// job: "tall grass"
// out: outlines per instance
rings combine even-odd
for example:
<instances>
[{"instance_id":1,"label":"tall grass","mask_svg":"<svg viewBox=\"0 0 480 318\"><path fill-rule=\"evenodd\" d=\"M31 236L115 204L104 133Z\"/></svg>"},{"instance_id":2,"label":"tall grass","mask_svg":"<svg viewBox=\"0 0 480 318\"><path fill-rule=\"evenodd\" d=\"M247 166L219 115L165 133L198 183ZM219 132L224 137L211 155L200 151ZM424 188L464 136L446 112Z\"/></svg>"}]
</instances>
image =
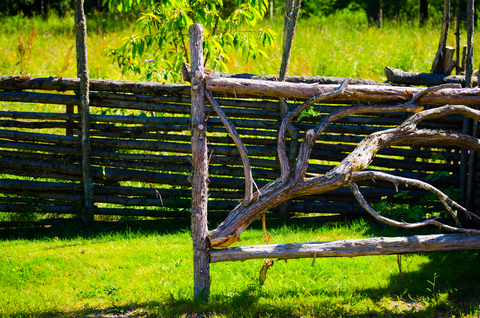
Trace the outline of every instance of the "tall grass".
<instances>
[{"instance_id":1,"label":"tall grass","mask_svg":"<svg viewBox=\"0 0 480 318\"><path fill-rule=\"evenodd\" d=\"M386 21L383 28L369 27L364 14L346 11L341 11L336 14L324 19L300 21L294 41L289 74L296 75L314 75L364 78L382 81L386 80L383 73L384 67L389 66L409 71L429 72L438 44L441 26L429 24L423 28L410 21ZM26 18L18 16L4 19L0 25L0 41L2 41L0 67L4 75L19 74L38 76L53 76L76 77L76 72L74 48L74 28L73 17L71 13L61 18L51 15L46 18ZM111 15L94 15L87 17L88 25L89 69L91 78L138 80L138 76L131 73L122 75L119 69L103 52L107 47L118 47L121 43L122 39L132 34L134 15L125 18ZM281 32L283 19L279 16L273 20L265 20L259 27L272 27L277 33L275 46L265 48L268 58L247 61L239 52L233 52L229 55L230 60L227 64L231 72L242 72L264 74L278 74L281 62ZM30 42L29 51L22 55L21 38L24 46ZM453 30L448 38L448 45L455 46ZM480 60L477 56L474 60L475 67ZM462 34L466 38L466 30ZM464 38L462 44L467 44ZM475 41L480 40L477 35Z\"/></svg>"}]
</instances>

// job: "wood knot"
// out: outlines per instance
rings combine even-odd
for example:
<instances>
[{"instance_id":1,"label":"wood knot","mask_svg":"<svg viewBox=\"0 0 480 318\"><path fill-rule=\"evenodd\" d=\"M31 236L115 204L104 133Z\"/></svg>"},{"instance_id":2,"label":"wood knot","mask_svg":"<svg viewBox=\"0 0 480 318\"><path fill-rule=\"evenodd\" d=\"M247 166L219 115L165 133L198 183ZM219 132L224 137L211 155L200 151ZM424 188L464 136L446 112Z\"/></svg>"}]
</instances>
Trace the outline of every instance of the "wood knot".
<instances>
[{"instance_id":1,"label":"wood knot","mask_svg":"<svg viewBox=\"0 0 480 318\"><path fill-rule=\"evenodd\" d=\"M204 72L203 72L199 70L198 70L194 72L194 76L197 81L202 81L205 77L205 76Z\"/></svg>"},{"instance_id":2,"label":"wood knot","mask_svg":"<svg viewBox=\"0 0 480 318\"><path fill-rule=\"evenodd\" d=\"M205 130L204 129L204 126L202 124L198 124L200 125L197 125L197 129L201 131Z\"/></svg>"}]
</instances>

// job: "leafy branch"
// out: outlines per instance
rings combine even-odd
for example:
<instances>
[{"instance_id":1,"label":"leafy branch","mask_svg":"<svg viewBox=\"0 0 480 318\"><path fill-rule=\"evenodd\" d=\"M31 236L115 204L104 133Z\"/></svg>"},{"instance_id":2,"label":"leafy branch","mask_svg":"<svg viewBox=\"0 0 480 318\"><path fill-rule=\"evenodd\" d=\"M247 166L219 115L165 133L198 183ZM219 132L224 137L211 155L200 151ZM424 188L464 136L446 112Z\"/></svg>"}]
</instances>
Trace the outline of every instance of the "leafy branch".
<instances>
[{"instance_id":1,"label":"leafy branch","mask_svg":"<svg viewBox=\"0 0 480 318\"><path fill-rule=\"evenodd\" d=\"M270 28L251 30L266 13L268 5L268 0L255 0L237 1L235 8L232 13L227 16L223 13L223 0L150 0L146 1L134 0L107 0L111 10L127 11L141 4L146 4L148 10L142 13L135 25L133 35L123 39L121 47L107 49L106 53L111 56L119 66L123 73L130 71L140 75L146 80L181 81L180 71L183 63L189 63L188 54L189 48L186 39L189 25L196 23L204 25L204 59L210 69L226 70L230 51L239 51L249 59L253 59L267 54L259 47L273 44L275 34Z\"/></svg>"}]
</instances>

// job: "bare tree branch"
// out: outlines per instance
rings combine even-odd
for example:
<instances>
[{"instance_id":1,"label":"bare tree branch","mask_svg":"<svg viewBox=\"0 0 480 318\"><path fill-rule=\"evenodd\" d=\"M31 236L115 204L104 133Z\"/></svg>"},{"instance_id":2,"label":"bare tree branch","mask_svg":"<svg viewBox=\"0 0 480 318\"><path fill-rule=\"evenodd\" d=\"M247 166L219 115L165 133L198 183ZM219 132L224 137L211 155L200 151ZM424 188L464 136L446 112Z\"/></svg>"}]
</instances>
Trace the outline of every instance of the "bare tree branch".
<instances>
[{"instance_id":1,"label":"bare tree branch","mask_svg":"<svg viewBox=\"0 0 480 318\"><path fill-rule=\"evenodd\" d=\"M429 225L435 225L442 228L455 232L471 233L480 234L480 230L459 228L446 225L434 219L429 219L424 221L412 223L401 222L390 219L379 214L378 212L371 208L367 201L365 200L358 187L355 183L351 182L348 185L353 193L357 200L368 213L381 222L386 224L398 227L407 228L417 228Z\"/></svg>"},{"instance_id":2,"label":"bare tree branch","mask_svg":"<svg viewBox=\"0 0 480 318\"><path fill-rule=\"evenodd\" d=\"M245 197L243 201L243 205L246 206L252 201L253 193L253 185L254 183L247 150L245 146L239 136L234 126L230 122L221 108L218 104L210 91L205 90L205 95L229 133L238 149L244 166L245 184Z\"/></svg>"},{"instance_id":3,"label":"bare tree branch","mask_svg":"<svg viewBox=\"0 0 480 318\"><path fill-rule=\"evenodd\" d=\"M290 112L287 113L282 122L279 132L277 145L277 149L280 165L281 171L281 175L280 180L284 180L289 177L291 169L288 160L286 153L285 144L285 136L288 125L292 119L296 117L301 112L313 104L333 97L344 93L349 82L351 78L347 78L340 86L337 90L329 92L319 94L311 98L303 103ZM304 147L305 139L302 144L301 149Z\"/></svg>"},{"instance_id":4,"label":"bare tree branch","mask_svg":"<svg viewBox=\"0 0 480 318\"><path fill-rule=\"evenodd\" d=\"M410 100L405 103L393 106L371 105L360 105L344 108L323 118L315 128L307 131L299 152L293 173L287 159L285 147L285 136L289 121L313 103L320 101L331 100L332 95L338 95L347 94L348 80L335 90L318 94L286 115L279 130L278 153L282 171L281 177L260 189L262 196L259 200L258 191L248 206L238 205L218 227L209 233L210 241L213 246L228 246L239 240L240 234L256 219L261 216L268 210L296 197L323 193L328 192L349 184L355 190L355 178L367 178L368 173L362 174L358 172L366 169L379 150L393 145L432 144L454 145L467 148L476 151L480 151L480 140L464 134L439 130L417 129L417 125L423 120L430 119L435 119L452 114L460 114L476 120L480 120L480 111L464 106L456 106L448 105L424 111L422 106L415 105L415 101L426 94L440 89L451 88L450 84L446 86L428 88L411 95ZM309 157L314 144L319 135L334 121L344 117L357 114L400 111L415 112L398 127L377 132L370 135L360 142L350 154L328 173L312 178L305 178ZM471 217L478 218L475 214L471 213L447 197L438 190L421 181L416 180L416 184L423 188L436 193L447 210L456 218L454 208L465 213ZM450 230L477 234L476 230L467 230L442 224L436 220L427 220L409 227L415 227L431 224ZM414 184L406 179L387 179L395 183L403 182ZM357 199L362 202L361 193ZM384 175L376 174L377 179Z\"/></svg>"}]
</instances>

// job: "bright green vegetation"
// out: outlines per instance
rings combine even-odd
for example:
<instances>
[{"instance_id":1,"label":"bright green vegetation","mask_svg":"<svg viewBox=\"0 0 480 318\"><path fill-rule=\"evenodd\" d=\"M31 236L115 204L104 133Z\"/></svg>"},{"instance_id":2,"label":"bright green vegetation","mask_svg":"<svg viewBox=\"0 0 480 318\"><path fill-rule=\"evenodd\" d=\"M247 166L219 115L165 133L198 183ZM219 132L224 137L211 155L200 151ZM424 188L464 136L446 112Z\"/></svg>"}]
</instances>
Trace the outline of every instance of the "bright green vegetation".
<instances>
[{"instance_id":1,"label":"bright green vegetation","mask_svg":"<svg viewBox=\"0 0 480 318\"><path fill-rule=\"evenodd\" d=\"M295 36L289 74L296 75L316 75L366 78L381 81L387 80L382 73L386 66L421 72L429 72L438 44L440 25L428 25L422 28L415 23L403 22L385 22L383 29L368 26L365 14L360 12L339 11L328 20L324 19L317 23L301 20ZM1 57L0 66L3 75L20 74L42 77L51 76L76 77L75 63L73 18L70 14L62 18L51 16L46 20L15 17L4 19L0 25ZM134 16L125 17L111 14L104 17L97 15L87 17L89 34L89 69L91 78L137 80L141 77L130 72L123 75L117 65L102 52L109 48L116 48L120 46L123 38L129 37L132 33ZM269 27L277 33L275 45L262 48L267 56L248 61L238 52L230 53L226 65L231 72L242 72L264 74L278 74L281 62L281 31L283 22L279 17L271 21L266 19L259 27ZM447 45L454 46L454 36L452 31ZM480 60L477 56L473 65L478 65ZM466 44L464 32L462 44ZM480 41L478 35L474 41ZM36 33L31 36L34 28ZM19 40L21 35L23 45Z\"/></svg>"},{"instance_id":2,"label":"bright green vegetation","mask_svg":"<svg viewBox=\"0 0 480 318\"><path fill-rule=\"evenodd\" d=\"M222 70L226 70L227 53L231 51L241 51L243 56L254 58L259 55L267 56L258 46L272 45L273 41L272 30L259 28L254 32L249 32L244 26L253 27L265 16L269 1L263 0L257 0L237 1L235 6L224 8L222 0L210 0L188 1L182 0L154 1L108 0L110 9L117 8L120 12L129 10L139 6L147 6L134 26L134 33L122 43L121 47L108 50L108 54L113 57L124 72L128 70L141 75L142 79L151 81L155 80L178 81L182 79L179 75L183 63L189 63L189 26L196 23L204 26L203 35L203 53L205 65Z\"/></svg>"},{"instance_id":3,"label":"bright green vegetation","mask_svg":"<svg viewBox=\"0 0 480 318\"><path fill-rule=\"evenodd\" d=\"M0 317L92 317L96 315L111 313L137 314L141 316L184 317L186 313L210 312L215 317L336 317L373 315L394 316L401 314L423 317L444 316L476 316L480 314L479 287L480 260L478 252L460 252L402 256L403 283L398 269L396 256L316 259L313 268L311 259L279 261L269 270L265 285L260 287L257 280L262 260L211 264L212 283L210 304L193 303L192 252L187 220L179 222L160 221L154 225L139 224L121 225L114 229L105 226L87 232L77 228L34 230L4 233L8 239L1 240L0 273ZM412 235L414 232L395 230L385 227L377 228L362 220L333 223L296 220L285 227L270 221L266 223L272 236L271 243L322 241L376 236ZM257 224L243 234L241 244L262 244L262 231Z\"/></svg>"},{"instance_id":4,"label":"bright green vegetation","mask_svg":"<svg viewBox=\"0 0 480 318\"><path fill-rule=\"evenodd\" d=\"M124 223L115 228L105 225L87 230L76 228L44 229L25 229L0 232L0 317L92 316L119 313L143 316L181 317L188 313L208 312L217 317L332 317L359 316L480 316L479 252L460 252L402 256L403 283L398 269L396 256L317 259L312 268L312 259L281 261L270 269L265 286L259 287L257 280L262 261L211 264L212 279L211 300L207 305L193 302L192 251L188 220L174 222L161 220L154 224ZM365 15L341 12L320 24L301 22L294 43L290 74L360 77L384 81L383 70L385 66L428 72L437 46L440 29L438 25L422 28L406 23L386 22L383 29L367 27ZM63 18L51 17L47 19L8 18L0 23L0 65L3 75L20 74L42 77L49 76L75 77L75 65L73 20L70 14ZM412 235L416 233L385 227L374 222L368 223L361 220L329 223L307 219L290 220L288 227L268 221L268 231L273 234L270 243L322 241L375 236ZM99 16L89 17L90 76L94 78L138 80L131 72L124 75L102 52L108 48L120 45L121 39L131 34L133 17L113 19L112 15L103 19ZM233 52L227 64L231 72L243 72L277 74L280 66L281 54L279 47L281 37L277 36L275 48L265 48L268 58L246 61ZM0 102L0 110L7 108L28 111L64 111L64 107L45 105L16 105ZM243 233L241 244L262 244L262 230L256 225ZM262 22L280 34L281 26L279 20ZM209 227L214 228L217 222L211 221ZM448 45L453 45L453 35Z\"/></svg>"}]
</instances>

